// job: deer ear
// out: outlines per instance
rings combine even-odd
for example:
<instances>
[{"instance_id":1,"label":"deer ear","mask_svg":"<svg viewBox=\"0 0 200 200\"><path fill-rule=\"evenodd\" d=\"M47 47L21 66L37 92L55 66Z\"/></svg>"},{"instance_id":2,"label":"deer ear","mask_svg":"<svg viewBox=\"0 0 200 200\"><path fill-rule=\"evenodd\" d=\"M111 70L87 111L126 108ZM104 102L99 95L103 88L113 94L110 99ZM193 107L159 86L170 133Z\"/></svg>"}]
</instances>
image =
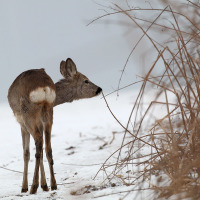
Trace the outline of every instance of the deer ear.
<instances>
[{"instance_id":1,"label":"deer ear","mask_svg":"<svg viewBox=\"0 0 200 200\"><path fill-rule=\"evenodd\" d=\"M65 66L66 62L65 61L61 61L60 66L60 72L65 78L65 73L67 75L65 70Z\"/></svg>"},{"instance_id":2,"label":"deer ear","mask_svg":"<svg viewBox=\"0 0 200 200\"><path fill-rule=\"evenodd\" d=\"M66 67L69 75L72 77L77 73L77 69L75 64L71 58L68 58L66 61Z\"/></svg>"},{"instance_id":3,"label":"deer ear","mask_svg":"<svg viewBox=\"0 0 200 200\"><path fill-rule=\"evenodd\" d=\"M77 72L76 66L75 63L71 60L73 59L68 58L66 61L65 63L65 61L61 61L60 66L60 71L61 73L65 78L71 76L69 77L73 77Z\"/></svg>"}]
</instances>

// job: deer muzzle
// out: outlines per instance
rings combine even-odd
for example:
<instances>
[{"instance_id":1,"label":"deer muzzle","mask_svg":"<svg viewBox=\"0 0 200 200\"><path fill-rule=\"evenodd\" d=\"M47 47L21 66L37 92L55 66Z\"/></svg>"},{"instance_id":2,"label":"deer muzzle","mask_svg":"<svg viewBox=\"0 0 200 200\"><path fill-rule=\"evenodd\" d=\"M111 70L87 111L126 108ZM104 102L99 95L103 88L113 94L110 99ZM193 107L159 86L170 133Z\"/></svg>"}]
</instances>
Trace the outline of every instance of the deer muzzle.
<instances>
[{"instance_id":1,"label":"deer muzzle","mask_svg":"<svg viewBox=\"0 0 200 200\"><path fill-rule=\"evenodd\" d=\"M96 95L100 94L102 90L99 86L96 92Z\"/></svg>"}]
</instances>

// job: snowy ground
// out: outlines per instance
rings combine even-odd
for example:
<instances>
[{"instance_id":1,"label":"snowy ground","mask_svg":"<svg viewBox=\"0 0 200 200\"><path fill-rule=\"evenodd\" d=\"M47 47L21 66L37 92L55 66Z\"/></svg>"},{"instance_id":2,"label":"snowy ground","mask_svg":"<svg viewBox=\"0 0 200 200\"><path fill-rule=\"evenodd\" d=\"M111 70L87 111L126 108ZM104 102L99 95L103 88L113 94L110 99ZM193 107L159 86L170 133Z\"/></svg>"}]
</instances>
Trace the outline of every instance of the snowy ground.
<instances>
[{"instance_id":1,"label":"snowy ground","mask_svg":"<svg viewBox=\"0 0 200 200\"><path fill-rule=\"evenodd\" d=\"M102 164L110 154L116 150L121 144L121 137L117 136L113 143L109 144L112 139L112 131L118 131L122 130L109 112L103 99L100 96L95 98L73 102L74 103L64 104L54 108L54 121L52 133L52 145L54 160L55 177L57 178L58 190L54 191L45 192L39 187L36 195L25 194L21 194L21 190L23 166L23 157L21 139L20 128L14 117L7 103L0 105L0 127L1 127L0 142L0 199L10 200L13 199L24 199L28 200L43 199L58 199L76 200L83 199L116 200L124 196L124 193L106 196L103 195L131 190L131 187L122 186L110 187L84 194L76 195L71 195L75 192L89 185L100 188L105 177L101 172L94 181L93 179ZM122 94L116 101L116 95L107 98L111 108L122 123L126 124L135 94ZM31 158L29 164L29 192L32 180L35 160L34 157L35 152L33 140L31 138ZM44 161L46 175L49 187L49 170L45 156ZM132 195L126 199L135 199ZM142 199L146 199L144 193ZM9 171L8 169L17 171Z\"/></svg>"}]
</instances>

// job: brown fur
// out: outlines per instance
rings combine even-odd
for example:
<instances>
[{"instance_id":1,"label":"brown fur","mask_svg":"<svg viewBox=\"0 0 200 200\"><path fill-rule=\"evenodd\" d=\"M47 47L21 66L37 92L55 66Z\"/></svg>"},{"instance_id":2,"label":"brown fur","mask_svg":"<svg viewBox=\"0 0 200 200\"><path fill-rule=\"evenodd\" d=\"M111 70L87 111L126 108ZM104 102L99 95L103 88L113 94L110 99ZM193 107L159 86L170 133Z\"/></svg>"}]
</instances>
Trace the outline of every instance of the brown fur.
<instances>
[{"instance_id":1,"label":"brown fur","mask_svg":"<svg viewBox=\"0 0 200 200\"><path fill-rule=\"evenodd\" d=\"M65 61L62 61L60 65L60 70L64 78L55 84L53 82L43 69L35 69L26 71L18 76L10 87L8 93L8 100L14 114L21 126L21 130L24 154L24 170L22 188L22 192L28 192L28 164L30 157L30 152L29 148L30 140L30 133L35 141L36 151L35 158L36 158L34 175L30 193L32 194L36 193L39 183L39 166L41 173L41 186L44 191L48 191L43 163L43 131L45 136L45 146L46 156L49 164L51 179L51 189L53 190L57 189L56 179L54 178L53 160L51 144L51 132L53 120L53 107L63 103L84 98L90 98L97 95L101 92L101 88L89 81L87 77L77 71L75 64L70 58ZM55 102L47 99L45 95L52 95L49 93L45 93L45 86L56 92L56 98L53 94L51 98L55 98ZM34 95L40 95L38 99L36 97L36 102L30 98L30 93L34 91ZM37 88L41 88L38 93Z\"/></svg>"}]
</instances>

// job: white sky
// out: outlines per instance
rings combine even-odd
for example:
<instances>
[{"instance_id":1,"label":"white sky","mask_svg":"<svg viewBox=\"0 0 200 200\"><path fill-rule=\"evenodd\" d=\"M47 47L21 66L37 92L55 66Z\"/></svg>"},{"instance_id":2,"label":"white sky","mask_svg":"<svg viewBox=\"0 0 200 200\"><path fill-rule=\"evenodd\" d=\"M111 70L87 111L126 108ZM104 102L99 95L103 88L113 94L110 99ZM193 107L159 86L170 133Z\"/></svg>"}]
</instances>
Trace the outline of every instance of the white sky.
<instances>
[{"instance_id":1,"label":"white sky","mask_svg":"<svg viewBox=\"0 0 200 200\"><path fill-rule=\"evenodd\" d=\"M92 81L103 88L107 92L117 88L117 84L120 76L120 71L123 67L134 43L135 33L128 33L118 25L106 25L104 20L98 21L89 26L86 26L88 22L105 13L100 5L91 0L58 0L60 1L50 0L37 1L29 0L0 0L0 24L1 28L0 37L0 64L1 68L0 83L2 86L0 91L1 95L0 102L7 101L7 92L9 87L16 77L23 71L33 68L45 68L47 72L55 82L59 79L62 78L59 71L59 67L60 61L71 57L77 65L78 70L87 76ZM131 66L129 72L124 75L123 84L133 82L138 72ZM135 60L131 60L130 65L137 64L138 60L135 56ZM104 19L118 19L118 16L110 16ZM108 1L97 1L104 5L109 5ZM126 36L133 38L133 42L128 42Z\"/></svg>"}]
</instances>

